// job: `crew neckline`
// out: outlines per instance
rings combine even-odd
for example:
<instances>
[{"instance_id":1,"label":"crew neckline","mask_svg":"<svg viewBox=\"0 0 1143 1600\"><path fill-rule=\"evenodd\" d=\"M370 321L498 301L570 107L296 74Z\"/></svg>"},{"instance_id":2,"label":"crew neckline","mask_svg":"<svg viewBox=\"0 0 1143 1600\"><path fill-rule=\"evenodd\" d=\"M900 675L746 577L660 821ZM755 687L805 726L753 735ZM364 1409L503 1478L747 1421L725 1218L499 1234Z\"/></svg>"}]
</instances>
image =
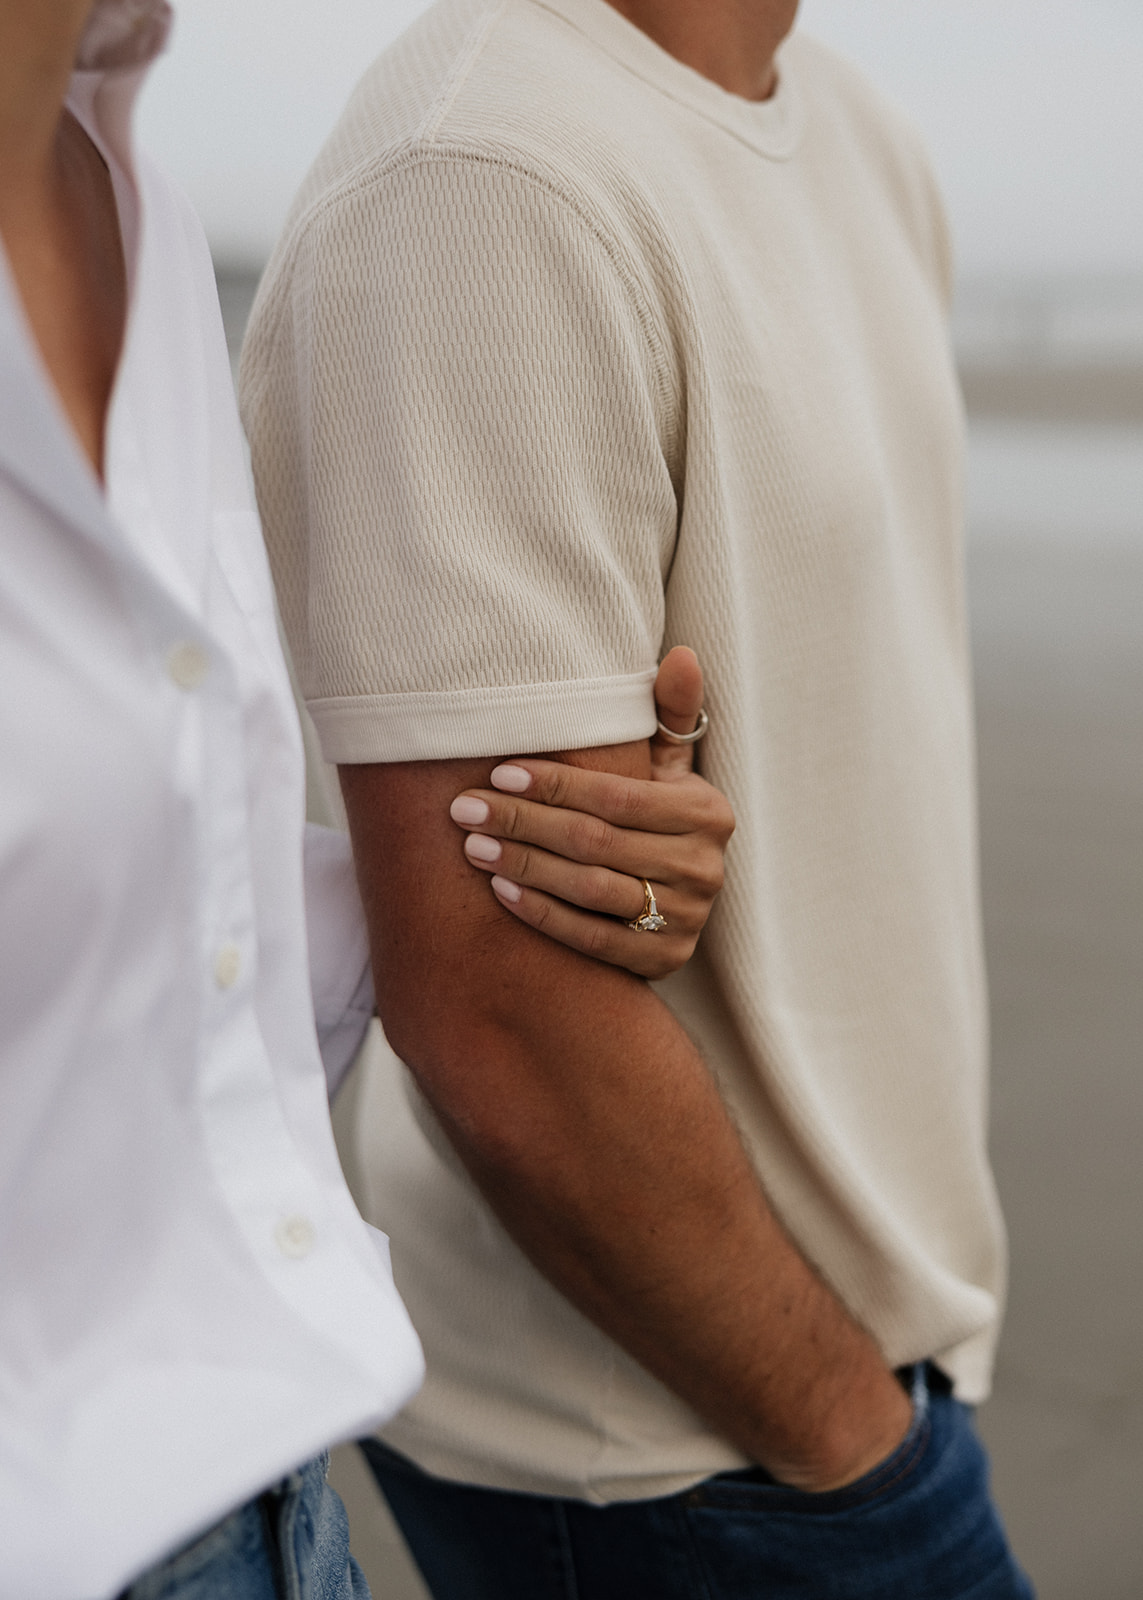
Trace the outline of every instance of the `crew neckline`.
<instances>
[{"instance_id":1,"label":"crew neckline","mask_svg":"<svg viewBox=\"0 0 1143 1600\"><path fill-rule=\"evenodd\" d=\"M803 104L786 39L775 54L777 83L773 94L765 101L751 101L728 91L676 58L604 0L526 0L554 14L589 39L630 72L691 111L718 126L769 160L786 160L794 155L801 141L805 123Z\"/></svg>"}]
</instances>

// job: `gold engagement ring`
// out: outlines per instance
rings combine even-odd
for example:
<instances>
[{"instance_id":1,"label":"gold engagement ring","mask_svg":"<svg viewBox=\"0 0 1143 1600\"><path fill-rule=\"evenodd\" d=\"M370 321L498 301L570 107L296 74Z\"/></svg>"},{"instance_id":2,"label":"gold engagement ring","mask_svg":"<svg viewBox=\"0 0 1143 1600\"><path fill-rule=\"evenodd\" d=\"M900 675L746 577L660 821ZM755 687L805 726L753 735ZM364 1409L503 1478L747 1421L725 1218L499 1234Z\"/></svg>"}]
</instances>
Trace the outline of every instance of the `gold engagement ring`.
<instances>
[{"instance_id":1,"label":"gold engagement ring","mask_svg":"<svg viewBox=\"0 0 1143 1600\"><path fill-rule=\"evenodd\" d=\"M667 927L667 919L659 913L655 896L648 881L641 879L644 890L644 908L641 914L626 924L634 931L643 931L656 933Z\"/></svg>"}]
</instances>

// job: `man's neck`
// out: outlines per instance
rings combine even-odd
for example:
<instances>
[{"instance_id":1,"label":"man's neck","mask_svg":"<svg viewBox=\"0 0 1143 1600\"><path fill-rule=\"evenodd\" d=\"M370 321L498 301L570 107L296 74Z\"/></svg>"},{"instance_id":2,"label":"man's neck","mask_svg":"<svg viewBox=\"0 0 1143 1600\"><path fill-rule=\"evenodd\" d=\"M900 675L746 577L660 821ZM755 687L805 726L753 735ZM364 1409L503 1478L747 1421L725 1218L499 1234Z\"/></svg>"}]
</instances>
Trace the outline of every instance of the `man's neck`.
<instances>
[{"instance_id":1,"label":"man's neck","mask_svg":"<svg viewBox=\"0 0 1143 1600\"><path fill-rule=\"evenodd\" d=\"M611 5L674 57L733 94L752 101L766 100L773 92L776 84L774 53L792 27L799 0L607 0Z\"/></svg>"}]
</instances>

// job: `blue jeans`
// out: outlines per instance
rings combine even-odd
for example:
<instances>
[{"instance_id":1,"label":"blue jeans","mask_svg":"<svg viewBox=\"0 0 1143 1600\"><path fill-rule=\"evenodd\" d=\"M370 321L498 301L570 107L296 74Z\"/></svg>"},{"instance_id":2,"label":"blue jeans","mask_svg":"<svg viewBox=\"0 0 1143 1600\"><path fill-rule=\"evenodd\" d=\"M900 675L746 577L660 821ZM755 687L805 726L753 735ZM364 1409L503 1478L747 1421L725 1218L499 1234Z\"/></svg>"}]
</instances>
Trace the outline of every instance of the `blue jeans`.
<instances>
[{"instance_id":1,"label":"blue jeans","mask_svg":"<svg viewBox=\"0 0 1143 1600\"><path fill-rule=\"evenodd\" d=\"M720 1474L670 1498L595 1507L576 1501L480 1489L433 1479L373 1439L361 1446L436 1600L794 1600L1032 1600L1032 1588L1014 1561L988 1491L988 1465L967 1408L952 1398L941 1373L919 1368L913 1385L914 1416L909 1435L888 1460L846 1489L818 1495L783 1487L760 1468Z\"/></svg>"},{"instance_id":2,"label":"blue jeans","mask_svg":"<svg viewBox=\"0 0 1143 1600\"><path fill-rule=\"evenodd\" d=\"M186 1547L143 1574L120 1598L124 1600L370 1600L369 1588L349 1549L348 1523L343 1503L326 1481L329 1458L325 1454L302 1467L260 1497L245 1504Z\"/></svg>"}]
</instances>

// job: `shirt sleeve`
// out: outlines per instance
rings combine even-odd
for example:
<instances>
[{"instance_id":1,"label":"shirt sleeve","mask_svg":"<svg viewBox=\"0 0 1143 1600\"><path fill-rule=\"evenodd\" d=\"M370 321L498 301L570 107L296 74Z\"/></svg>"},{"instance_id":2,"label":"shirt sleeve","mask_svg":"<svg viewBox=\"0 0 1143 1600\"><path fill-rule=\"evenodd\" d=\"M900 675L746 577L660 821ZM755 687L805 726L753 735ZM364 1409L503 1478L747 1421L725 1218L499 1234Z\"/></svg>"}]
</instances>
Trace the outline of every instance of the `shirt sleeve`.
<instances>
[{"instance_id":1,"label":"shirt sleeve","mask_svg":"<svg viewBox=\"0 0 1143 1600\"><path fill-rule=\"evenodd\" d=\"M361 1049L373 1012L374 998L366 923L357 887L349 839L337 830L306 824L304 846L306 914L312 996L318 1039L331 1100Z\"/></svg>"},{"instance_id":2,"label":"shirt sleeve","mask_svg":"<svg viewBox=\"0 0 1143 1600\"><path fill-rule=\"evenodd\" d=\"M652 684L663 631L664 589L679 519L666 442L672 425L667 359L625 254L585 209L537 175L505 161L446 153L410 159L331 202L302 229L272 324L255 331L245 382L246 419L285 625L326 760L360 762L506 755L622 742L654 732Z\"/></svg>"}]
</instances>

